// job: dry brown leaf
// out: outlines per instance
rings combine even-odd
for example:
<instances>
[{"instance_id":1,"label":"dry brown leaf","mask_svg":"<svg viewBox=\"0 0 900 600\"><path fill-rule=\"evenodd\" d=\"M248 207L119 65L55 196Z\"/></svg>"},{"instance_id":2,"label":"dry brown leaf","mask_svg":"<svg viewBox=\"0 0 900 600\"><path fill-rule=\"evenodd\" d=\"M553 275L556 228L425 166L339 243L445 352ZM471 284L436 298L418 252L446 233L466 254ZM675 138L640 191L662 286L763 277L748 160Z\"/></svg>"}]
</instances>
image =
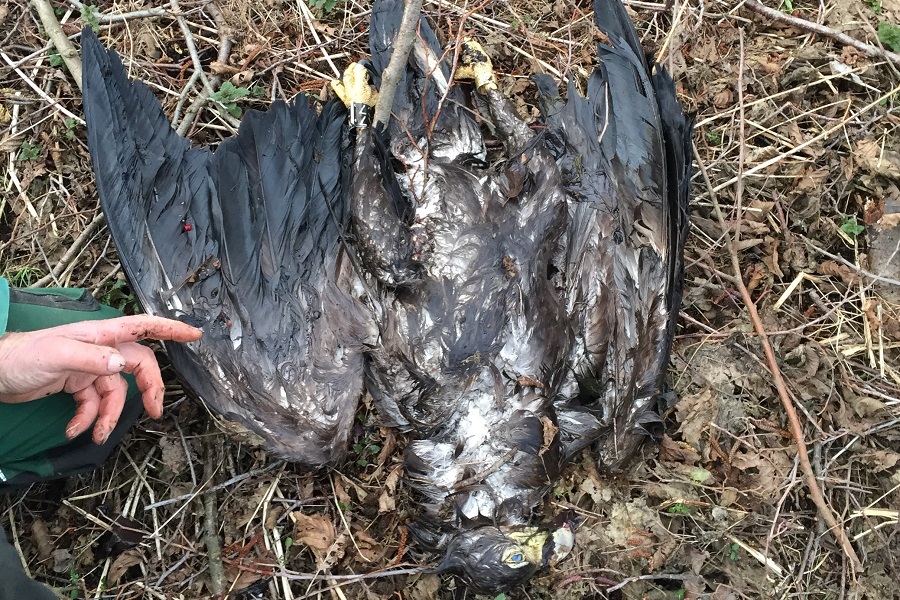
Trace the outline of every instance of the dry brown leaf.
<instances>
[{"instance_id":1,"label":"dry brown leaf","mask_svg":"<svg viewBox=\"0 0 900 600\"><path fill-rule=\"evenodd\" d=\"M725 88L715 94L713 98L713 105L718 108L724 108L734 103L734 94L730 88Z\"/></svg>"},{"instance_id":2,"label":"dry brown leaf","mask_svg":"<svg viewBox=\"0 0 900 600\"><path fill-rule=\"evenodd\" d=\"M228 570L228 574L229 578L232 582L230 589L237 591L244 590L263 578L264 574L246 569L236 570ZM243 595L234 594L239 597L242 597Z\"/></svg>"},{"instance_id":3,"label":"dry brown leaf","mask_svg":"<svg viewBox=\"0 0 900 600\"><path fill-rule=\"evenodd\" d=\"M780 487L785 478L790 472L793 466L793 461L787 450L778 448L763 448L739 451L734 454L731 465L742 472L751 485L742 486L747 492L751 492L761 498L770 499Z\"/></svg>"},{"instance_id":4,"label":"dry brown leaf","mask_svg":"<svg viewBox=\"0 0 900 600\"><path fill-rule=\"evenodd\" d=\"M873 225L878 222L884 214L885 206L885 200L882 198L868 198L864 204L863 217L863 221L865 225Z\"/></svg>"},{"instance_id":5,"label":"dry brown leaf","mask_svg":"<svg viewBox=\"0 0 900 600\"><path fill-rule=\"evenodd\" d=\"M345 506L351 506L352 501L344 486L343 479L342 477L334 477L333 479L334 491L336 499Z\"/></svg>"},{"instance_id":6,"label":"dry brown leaf","mask_svg":"<svg viewBox=\"0 0 900 600\"><path fill-rule=\"evenodd\" d=\"M227 75L231 76L240 72L240 69L234 66L224 63L217 61L211 61L209 67L211 72L217 75Z\"/></svg>"},{"instance_id":7,"label":"dry brown leaf","mask_svg":"<svg viewBox=\"0 0 900 600\"><path fill-rule=\"evenodd\" d=\"M834 276L839 278L848 285L855 285L858 281L858 273L846 265L840 264L832 260L822 261L818 266L817 272L822 275Z\"/></svg>"},{"instance_id":8,"label":"dry brown leaf","mask_svg":"<svg viewBox=\"0 0 900 600\"><path fill-rule=\"evenodd\" d=\"M708 388L700 393L682 398L676 405L676 412L677 418L680 423L679 431L682 435L682 439L699 451L701 437L708 425L715 420L718 415L718 404L712 390Z\"/></svg>"},{"instance_id":9,"label":"dry brown leaf","mask_svg":"<svg viewBox=\"0 0 900 600\"><path fill-rule=\"evenodd\" d=\"M53 551L52 553L53 563L52 570L57 573L69 573L76 561L68 549L61 548Z\"/></svg>"},{"instance_id":10,"label":"dry brown leaf","mask_svg":"<svg viewBox=\"0 0 900 600\"><path fill-rule=\"evenodd\" d=\"M884 409L884 403L877 399L865 396L851 396L846 399L858 417L867 417L872 416L880 412Z\"/></svg>"},{"instance_id":11,"label":"dry brown leaf","mask_svg":"<svg viewBox=\"0 0 900 600\"><path fill-rule=\"evenodd\" d=\"M255 71L251 69L247 69L238 72L231 76L230 80L233 84L237 86L241 86L246 84L253 80L255 75Z\"/></svg>"},{"instance_id":12,"label":"dry brown leaf","mask_svg":"<svg viewBox=\"0 0 900 600\"><path fill-rule=\"evenodd\" d=\"M895 467L900 460L900 454L891 451L883 450L876 450L872 456L872 466L873 472L881 472Z\"/></svg>"},{"instance_id":13,"label":"dry brown leaf","mask_svg":"<svg viewBox=\"0 0 900 600\"><path fill-rule=\"evenodd\" d=\"M857 142L854 149L854 158L860 166L871 173L893 178L900 178L900 153L883 147L882 145L875 140L869 139L864 139Z\"/></svg>"},{"instance_id":14,"label":"dry brown leaf","mask_svg":"<svg viewBox=\"0 0 900 600\"><path fill-rule=\"evenodd\" d=\"M161 450L161 459L164 466L170 471L175 474L181 473L187 465L187 458L185 454L184 447L180 440L165 435L160 438L158 443Z\"/></svg>"},{"instance_id":15,"label":"dry brown leaf","mask_svg":"<svg viewBox=\"0 0 900 600\"><path fill-rule=\"evenodd\" d=\"M890 229L897 228L900 224L900 212L895 212L882 215L877 221L876 226L881 229Z\"/></svg>"},{"instance_id":16,"label":"dry brown leaf","mask_svg":"<svg viewBox=\"0 0 900 600\"><path fill-rule=\"evenodd\" d=\"M391 428L382 427L378 430L382 439L381 449L375 462L379 465L384 465L390 456L392 456L397 446L396 436Z\"/></svg>"},{"instance_id":17,"label":"dry brown leaf","mask_svg":"<svg viewBox=\"0 0 900 600\"><path fill-rule=\"evenodd\" d=\"M749 206L749 209L744 212L744 219L748 221L757 222L765 221L775 204L775 203L756 199L751 202Z\"/></svg>"},{"instance_id":18,"label":"dry brown leaf","mask_svg":"<svg viewBox=\"0 0 900 600\"><path fill-rule=\"evenodd\" d=\"M688 444L684 442L677 442L671 439L668 435L664 435L660 446L659 459L665 462L675 462L690 465L695 465L702 459L697 451Z\"/></svg>"},{"instance_id":19,"label":"dry brown leaf","mask_svg":"<svg viewBox=\"0 0 900 600\"><path fill-rule=\"evenodd\" d=\"M399 481L402 470L402 465L398 465L389 472L385 480L384 488L379 497L379 513L381 514L396 510L396 503L395 498L396 488Z\"/></svg>"},{"instance_id":20,"label":"dry brown leaf","mask_svg":"<svg viewBox=\"0 0 900 600\"><path fill-rule=\"evenodd\" d=\"M759 55L754 58L757 64L761 67L764 72L771 74L776 74L781 73L782 67L779 63L769 60L767 56L763 55Z\"/></svg>"},{"instance_id":21,"label":"dry brown leaf","mask_svg":"<svg viewBox=\"0 0 900 600\"><path fill-rule=\"evenodd\" d=\"M131 549L124 552L116 557L112 563L109 570L108 575L109 582L114 585L117 585L122 577L127 571L130 568L141 563L143 558L139 550L135 549Z\"/></svg>"},{"instance_id":22,"label":"dry brown leaf","mask_svg":"<svg viewBox=\"0 0 900 600\"><path fill-rule=\"evenodd\" d=\"M295 511L292 515L295 521L295 540L301 543L324 555L335 541L335 530L330 518L320 514L308 515Z\"/></svg>"},{"instance_id":23,"label":"dry brown leaf","mask_svg":"<svg viewBox=\"0 0 900 600\"><path fill-rule=\"evenodd\" d=\"M603 504L610 501L612 497L611 489L599 486L592 478L586 478L580 484L580 489L591 497L595 504Z\"/></svg>"},{"instance_id":24,"label":"dry brown leaf","mask_svg":"<svg viewBox=\"0 0 900 600\"><path fill-rule=\"evenodd\" d=\"M378 560L385 555L385 550L382 544L378 542L364 530L357 530L354 534L357 549L365 561L372 562Z\"/></svg>"},{"instance_id":25,"label":"dry brown leaf","mask_svg":"<svg viewBox=\"0 0 900 600\"><path fill-rule=\"evenodd\" d=\"M767 236L764 241L765 251L762 260L771 273L779 277L783 277L784 275L779 264L778 249L780 243L780 239L771 236Z\"/></svg>"},{"instance_id":26,"label":"dry brown leaf","mask_svg":"<svg viewBox=\"0 0 900 600\"><path fill-rule=\"evenodd\" d=\"M410 600L432 600L438 597L438 593L441 588L441 578L433 574L426 574L419 577L417 581L407 590L408 596Z\"/></svg>"},{"instance_id":27,"label":"dry brown leaf","mask_svg":"<svg viewBox=\"0 0 900 600\"><path fill-rule=\"evenodd\" d=\"M33 522L31 526L32 536L32 541L37 548L39 556L43 560L49 559L52 555L54 547L49 531L46 524L42 519L38 517Z\"/></svg>"}]
</instances>

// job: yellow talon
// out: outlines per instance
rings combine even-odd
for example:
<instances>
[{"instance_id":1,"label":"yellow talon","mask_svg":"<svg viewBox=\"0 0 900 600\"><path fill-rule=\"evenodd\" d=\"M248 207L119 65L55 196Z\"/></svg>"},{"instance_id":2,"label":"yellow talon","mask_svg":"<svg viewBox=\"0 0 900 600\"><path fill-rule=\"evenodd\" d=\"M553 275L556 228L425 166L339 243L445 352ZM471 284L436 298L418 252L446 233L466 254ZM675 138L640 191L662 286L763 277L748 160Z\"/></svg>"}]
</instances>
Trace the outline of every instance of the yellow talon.
<instances>
[{"instance_id":1,"label":"yellow talon","mask_svg":"<svg viewBox=\"0 0 900 600\"><path fill-rule=\"evenodd\" d=\"M465 38L461 48L460 63L456 71L456 79L469 79L474 81L477 91L481 93L497 89L496 83L490 58L478 42L470 38Z\"/></svg>"},{"instance_id":2,"label":"yellow talon","mask_svg":"<svg viewBox=\"0 0 900 600\"><path fill-rule=\"evenodd\" d=\"M350 111L350 124L356 127L366 127L369 123L372 110L376 103L378 94L374 87L369 83L369 74L367 70L362 64L354 62L347 66L341 80L331 80L331 86L336 94Z\"/></svg>"}]
</instances>

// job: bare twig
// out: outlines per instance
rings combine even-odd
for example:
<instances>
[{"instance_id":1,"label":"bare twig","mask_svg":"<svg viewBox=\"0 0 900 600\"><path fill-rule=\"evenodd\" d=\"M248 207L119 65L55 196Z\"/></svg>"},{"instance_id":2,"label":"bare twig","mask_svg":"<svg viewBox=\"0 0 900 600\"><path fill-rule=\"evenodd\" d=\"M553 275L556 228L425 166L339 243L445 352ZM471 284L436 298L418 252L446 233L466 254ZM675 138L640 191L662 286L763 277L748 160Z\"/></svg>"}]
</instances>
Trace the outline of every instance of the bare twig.
<instances>
[{"instance_id":1,"label":"bare twig","mask_svg":"<svg viewBox=\"0 0 900 600\"><path fill-rule=\"evenodd\" d=\"M65 63L80 91L82 84L82 66L79 53L63 31L48 0L32 0L32 4L40 19L46 34L58 51L60 56Z\"/></svg>"},{"instance_id":2,"label":"bare twig","mask_svg":"<svg viewBox=\"0 0 900 600\"><path fill-rule=\"evenodd\" d=\"M223 593L228 587L222 560L222 550L218 535L218 526L216 494L212 489L203 492L204 520L204 544L206 548L211 583L210 588L215 597L221 597ZM216 460L216 438L212 435L206 435L204 439L205 454L204 475L208 481L212 481L216 466L222 461ZM212 432L213 426L210 422L208 433Z\"/></svg>"},{"instance_id":3,"label":"bare twig","mask_svg":"<svg viewBox=\"0 0 900 600\"><path fill-rule=\"evenodd\" d=\"M744 5L755 12L769 18L789 24L800 29L830 38L842 44L851 46L870 56L885 59L900 65L900 54L895 53L872 45L820 24L796 17L766 6L755 0L745 0Z\"/></svg>"},{"instance_id":4,"label":"bare twig","mask_svg":"<svg viewBox=\"0 0 900 600\"><path fill-rule=\"evenodd\" d=\"M400 75L407 62L409 54L416 37L422 5L422 0L407 0L404 10L400 26L393 44L393 51L389 62L382 74L382 82L374 114L374 125L386 124L389 118L393 101L400 79Z\"/></svg>"},{"instance_id":5,"label":"bare twig","mask_svg":"<svg viewBox=\"0 0 900 600\"><path fill-rule=\"evenodd\" d=\"M105 222L104 214L98 211L92 220L75 240L69 249L47 275L43 277L30 286L36 288L44 287L50 283L55 281L66 269L71 261L75 260L81 253L84 248Z\"/></svg>"},{"instance_id":6,"label":"bare twig","mask_svg":"<svg viewBox=\"0 0 900 600\"><path fill-rule=\"evenodd\" d=\"M467 487L473 485L482 481L497 471L504 464L516 454L518 448L511 448L486 469L478 473L455 484L453 487L454 492L465 489Z\"/></svg>"},{"instance_id":7,"label":"bare twig","mask_svg":"<svg viewBox=\"0 0 900 600\"><path fill-rule=\"evenodd\" d=\"M802 240L816 252L823 255L844 265L860 275L888 285L900 287L900 280L893 279L876 274L862 268L838 255L833 254L823 249L808 239L804 238Z\"/></svg>"},{"instance_id":8,"label":"bare twig","mask_svg":"<svg viewBox=\"0 0 900 600\"><path fill-rule=\"evenodd\" d=\"M154 7L144 10L134 11L123 13L108 14L100 15L98 18L99 23L106 24L115 23L132 19L141 18L147 18L164 17L169 15L169 11L165 8L161 7ZM85 6L83 3L77 0L69 0L69 4L80 10L84 10Z\"/></svg>"},{"instance_id":9,"label":"bare twig","mask_svg":"<svg viewBox=\"0 0 900 600\"><path fill-rule=\"evenodd\" d=\"M0 57L9 65L36 94L51 105L57 110L69 118L73 119L79 124L84 125L84 120L67 109L55 99L51 97L14 63L6 53L0 51Z\"/></svg>"},{"instance_id":10,"label":"bare twig","mask_svg":"<svg viewBox=\"0 0 900 600\"><path fill-rule=\"evenodd\" d=\"M191 32L183 18L180 22L186 38L186 42L195 65L195 75L198 74L204 88L198 96L185 112L183 121L177 126L176 131L181 136L187 135L197 114L221 83L221 76L215 74L207 78L194 48ZM204 7L213 18L219 29L220 45L217 61L226 65L233 44L232 29L228 25L220 9L212 2L208 2ZM240 121L228 114L220 114L235 129L240 126ZM179 103L173 127L177 120L177 114L180 110L184 96L192 84L188 84L185 88ZM173 9L178 10L177 0L172 0ZM191 82L197 81L192 75Z\"/></svg>"}]
</instances>

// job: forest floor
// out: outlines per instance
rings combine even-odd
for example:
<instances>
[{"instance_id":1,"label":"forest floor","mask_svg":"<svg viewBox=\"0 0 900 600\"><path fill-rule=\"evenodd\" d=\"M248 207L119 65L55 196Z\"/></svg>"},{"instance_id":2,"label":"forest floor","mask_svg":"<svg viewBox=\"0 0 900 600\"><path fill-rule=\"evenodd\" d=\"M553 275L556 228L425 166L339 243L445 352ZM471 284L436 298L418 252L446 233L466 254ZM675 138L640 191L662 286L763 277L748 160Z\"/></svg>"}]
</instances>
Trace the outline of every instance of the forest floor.
<instances>
[{"instance_id":1,"label":"forest floor","mask_svg":"<svg viewBox=\"0 0 900 600\"><path fill-rule=\"evenodd\" d=\"M737 0L676 1L670 5L634 1L629 5L646 49L674 74L682 101L696 116L691 235L686 252L686 286L669 374L681 401L667 417L667 434L661 444L648 444L629 472L615 477L600 474L588 454L567 469L541 508L546 515L572 508L584 518L572 556L506 598L900 598L900 312L897 267L879 258L900 195L900 66L812 30L762 16ZM379 426L375 412L361 406L349 462L341 468L313 476L222 433L199 402L186 397L168 370L167 411L161 421L142 420L101 471L0 499L1 522L25 557L30 572L71 598L212 598L210 569L220 566L233 598L464 598L453 580L404 571L434 560L406 542L405 523L412 502L401 474L402 436ZM346 63L366 56L367 6L354 0L259 0L181 1L162 5L154 17L147 2L123 0L80 8L79 3L54 1L55 14L76 46L82 25L101 22L102 41L122 54L133 78L145 81L194 142L210 145L230 135L241 112L302 91L318 96ZM0 7L0 268L13 285L80 286L128 312L136 308L100 214L85 140L80 91L49 41L30 2L11 0ZM447 42L463 27L479 38L493 58L503 90L513 96L522 115L538 117L528 75L538 70L582 82L596 60L590 3L489 0L478 7L462 0L427 0L424 9ZM777 15L793 16L886 49L900 50L900 0L767 0ZM776 370L783 374L822 500L817 507L776 382ZM838 521L862 567L828 529L827 511ZM199 61L218 102L203 102L194 62ZM207 552L205 530L222 540L221 560ZM130 518L138 536L110 522L109 514ZM763 354L761 329L774 349L774 366ZM219 57L225 39L231 51Z\"/></svg>"}]
</instances>

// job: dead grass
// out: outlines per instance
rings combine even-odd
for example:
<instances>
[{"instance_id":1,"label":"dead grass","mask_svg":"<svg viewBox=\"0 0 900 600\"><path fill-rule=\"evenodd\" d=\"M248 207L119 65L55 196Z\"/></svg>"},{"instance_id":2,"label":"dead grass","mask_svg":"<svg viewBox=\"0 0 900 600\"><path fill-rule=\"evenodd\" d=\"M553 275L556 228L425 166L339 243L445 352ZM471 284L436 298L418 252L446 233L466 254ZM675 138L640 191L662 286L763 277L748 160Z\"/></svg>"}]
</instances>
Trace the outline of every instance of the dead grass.
<instances>
[{"instance_id":1,"label":"dead grass","mask_svg":"<svg viewBox=\"0 0 900 600\"><path fill-rule=\"evenodd\" d=\"M891 65L812 34L767 21L726 1L680 4L633 3L642 39L675 74L684 103L697 113L693 227L688 249L685 298L671 373L681 400L669 416L669 435L624 477L598 474L589 455L570 468L547 499L546 512L574 509L583 516L576 555L509 598L783 598L898 598L900 478L900 307L884 300L890 286L877 287L867 256L873 206L898 197L898 73ZM403 572L432 560L406 545L404 523L411 502L401 477L399 451L404 444L362 409L354 434L354 459L338 471L309 475L209 427L207 411L185 397L172 379L166 416L159 422L143 421L104 468L90 476L38 487L3 501L4 520L36 576L75 598L209 598L211 561L203 533L210 522L220 540L225 590L255 589L268 598L457 598L452 581ZM130 298L98 211L77 88L61 68L24 0L0 5L0 266L15 284L85 286L105 301L127 306ZM105 40L123 55L132 76L148 83L178 126L196 143L211 144L232 134L237 119L219 104L203 100L228 80L250 92L233 103L242 111L303 91L318 94L349 60L366 56L366 5L340 0L328 14L299 2L226 0L214 10L200 2L180 2L182 24L169 4L163 17L130 16L105 29ZM488 2L464 21L493 56L505 88L523 113L536 115L527 76L537 70L582 80L594 61L591 15L584 3ZM798 411L816 480L864 565L856 576L808 496L790 429L732 270L725 235L736 236L740 270ZM900 3L884 1L878 14L865 1L827 0L822 5L794 2L795 13L873 44L878 20L900 23ZM97 508L101 503L134 520L144 535L138 547L104 558L102 535L113 527ZM474 5L428 0L424 8L448 40ZM55 4L66 34L76 35L83 23L78 10ZM102 16L147 10L148 5L128 1L98 4ZM714 197L724 213L725 231L715 214ZM187 30L197 52L185 53Z\"/></svg>"}]
</instances>

